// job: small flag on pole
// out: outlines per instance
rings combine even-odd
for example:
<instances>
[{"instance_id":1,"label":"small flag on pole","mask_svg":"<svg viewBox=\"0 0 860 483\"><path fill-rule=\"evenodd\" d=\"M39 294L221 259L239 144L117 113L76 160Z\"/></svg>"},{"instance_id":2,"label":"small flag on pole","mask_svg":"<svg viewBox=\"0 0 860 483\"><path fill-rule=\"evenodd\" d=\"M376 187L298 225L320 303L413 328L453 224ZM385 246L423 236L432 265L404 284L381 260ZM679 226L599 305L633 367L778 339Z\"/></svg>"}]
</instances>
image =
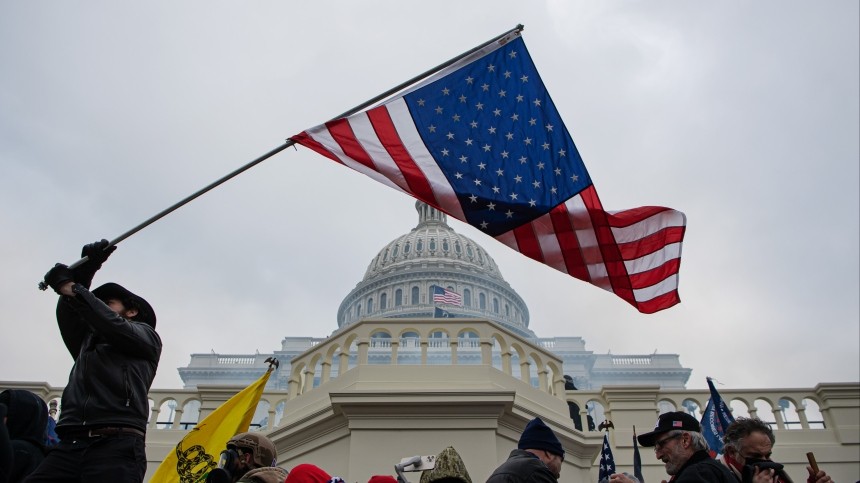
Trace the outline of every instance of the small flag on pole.
<instances>
[{"instance_id":1,"label":"small flag on pole","mask_svg":"<svg viewBox=\"0 0 860 483\"><path fill-rule=\"evenodd\" d=\"M616 473L616 467L610 445L608 439L608 431L604 435L603 445L600 456L600 460L598 482L599 482L605 479L608 480L611 475Z\"/></svg>"},{"instance_id":2,"label":"small flag on pole","mask_svg":"<svg viewBox=\"0 0 860 483\"><path fill-rule=\"evenodd\" d=\"M678 276L686 219L684 213L657 205L618 211L605 211L579 153L541 79L518 31L459 61L371 109L315 126L289 139L392 188L402 191L476 228L526 256L617 295L643 313L654 313L679 303Z\"/></svg>"},{"instance_id":3,"label":"small flag on pole","mask_svg":"<svg viewBox=\"0 0 860 483\"><path fill-rule=\"evenodd\" d=\"M432 288L433 300L435 303L439 303L458 306L463 306L462 296L457 293L439 286L433 284Z\"/></svg>"},{"instance_id":4,"label":"small flag on pole","mask_svg":"<svg viewBox=\"0 0 860 483\"><path fill-rule=\"evenodd\" d=\"M633 470L634 476L638 479L640 483L646 483L642 474L642 463L640 454L639 449L635 426L633 428L633 446L634 450L633 457Z\"/></svg>"},{"instance_id":5,"label":"small flag on pole","mask_svg":"<svg viewBox=\"0 0 860 483\"><path fill-rule=\"evenodd\" d=\"M271 365L264 375L255 382L232 397L217 408L189 432L164 459L153 475L150 481L164 483L189 483L203 481L208 473L217 467L218 457L225 448L227 441L235 435L247 431L273 368Z\"/></svg>"},{"instance_id":6,"label":"small flag on pole","mask_svg":"<svg viewBox=\"0 0 860 483\"><path fill-rule=\"evenodd\" d=\"M711 396L702 415L701 423L702 427L702 432L710 448L711 457L714 457L723 452L723 439L726 428L735 420L728 407L722 399L709 376L707 380Z\"/></svg>"},{"instance_id":7,"label":"small flag on pole","mask_svg":"<svg viewBox=\"0 0 860 483\"><path fill-rule=\"evenodd\" d=\"M457 316L447 310L446 310L439 307L435 307L434 314L434 318L453 318Z\"/></svg>"}]
</instances>

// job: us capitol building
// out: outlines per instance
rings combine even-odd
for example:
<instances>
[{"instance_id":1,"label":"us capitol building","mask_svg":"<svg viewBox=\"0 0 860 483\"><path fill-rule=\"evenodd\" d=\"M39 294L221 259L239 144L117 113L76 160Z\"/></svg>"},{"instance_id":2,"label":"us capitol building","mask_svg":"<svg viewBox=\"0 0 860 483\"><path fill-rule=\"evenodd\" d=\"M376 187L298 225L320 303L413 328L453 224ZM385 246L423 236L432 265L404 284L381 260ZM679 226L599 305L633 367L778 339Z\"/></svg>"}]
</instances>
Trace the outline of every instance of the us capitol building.
<instances>
[{"instance_id":1,"label":"us capitol building","mask_svg":"<svg viewBox=\"0 0 860 483\"><path fill-rule=\"evenodd\" d=\"M503 277L493 258L475 241L454 231L447 223L447 215L421 202L416 202L418 225L409 232L388 243L371 261L363 278L341 303L337 313L338 329L330 336L334 336L362 319L426 319L443 314L447 317L488 319L563 359L564 373L577 389L598 389L605 385L634 384L654 384L667 389L683 389L692 370L682 367L677 354L597 354L586 349L584 340L579 337L538 337L529 327L529 311L524 301ZM284 337L279 350L265 354L232 354L204 353L192 354L189 365L178 370L186 389L203 384L224 384L247 385L257 379L266 368L265 358L276 357L282 364L270 379L267 389L287 389L291 361L296 356L325 340L326 338ZM396 334L381 330L373 334L368 355L370 364L389 364L391 360L391 341L398 340L398 364L417 364L421 357L420 335L414 330ZM429 334L428 364L450 364L450 353L433 348L447 348L449 339L458 338L458 362L462 364L477 363L481 356L476 332L451 333L443 320L438 320L439 328ZM463 307L434 305L432 294L433 285L443 287L462 295ZM498 352L493 358L494 366L501 368L502 360ZM320 367L315 377L317 384L322 375ZM532 366L532 379L538 378ZM355 365L354 354L349 364Z\"/></svg>"}]
</instances>

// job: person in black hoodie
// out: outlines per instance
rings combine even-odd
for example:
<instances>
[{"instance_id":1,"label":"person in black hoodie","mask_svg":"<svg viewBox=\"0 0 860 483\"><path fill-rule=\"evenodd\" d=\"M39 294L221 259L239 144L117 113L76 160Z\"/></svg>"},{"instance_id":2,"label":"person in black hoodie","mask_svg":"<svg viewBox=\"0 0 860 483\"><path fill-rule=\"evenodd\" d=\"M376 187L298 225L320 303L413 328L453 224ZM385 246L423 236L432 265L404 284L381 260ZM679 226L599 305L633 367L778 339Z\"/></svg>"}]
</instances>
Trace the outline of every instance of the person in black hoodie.
<instances>
[{"instance_id":1,"label":"person in black hoodie","mask_svg":"<svg viewBox=\"0 0 860 483\"><path fill-rule=\"evenodd\" d=\"M146 300L115 283L107 283L90 292L89 287L95 273L116 248L105 239L82 247L82 253L88 260L73 270L59 263L46 274L45 282L61 295L57 305L57 320L62 338L74 361L68 383L63 391L59 420L55 429L61 441L48 454L38 469L29 476L28 482L82 482L86 481L141 482L146 472L145 434L149 413L148 393L155 375L162 349L162 342L155 330L156 317L153 309Z\"/></svg>"},{"instance_id":2,"label":"person in black hoodie","mask_svg":"<svg viewBox=\"0 0 860 483\"><path fill-rule=\"evenodd\" d=\"M5 416L4 434L0 436L0 452L4 452L5 458L0 456L0 483L17 483L23 481L25 477L38 467L44 457L45 451L44 442L48 416L47 406L41 398L30 391L15 389L9 389L0 393L0 413L0 417Z\"/></svg>"}]
</instances>

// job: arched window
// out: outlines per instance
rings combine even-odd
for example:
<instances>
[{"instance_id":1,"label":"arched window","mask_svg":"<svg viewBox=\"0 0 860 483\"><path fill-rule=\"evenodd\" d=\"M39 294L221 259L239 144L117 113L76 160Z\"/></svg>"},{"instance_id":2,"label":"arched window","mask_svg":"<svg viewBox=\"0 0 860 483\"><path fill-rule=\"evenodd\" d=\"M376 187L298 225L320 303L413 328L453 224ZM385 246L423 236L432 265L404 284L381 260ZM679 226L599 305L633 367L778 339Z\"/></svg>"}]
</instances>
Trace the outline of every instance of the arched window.
<instances>
[{"instance_id":1,"label":"arched window","mask_svg":"<svg viewBox=\"0 0 860 483\"><path fill-rule=\"evenodd\" d=\"M395 292L395 306L401 306L403 302L403 296L402 289L397 289Z\"/></svg>"},{"instance_id":2,"label":"arched window","mask_svg":"<svg viewBox=\"0 0 860 483\"><path fill-rule=\"evenodd\" d=\"M479 308L483 310L487 309L486 296L484 293L480 293L479 296Z\"/></svg>"},{"instance_id":3,"label":"arched window","mask_svg":"<svg viewBox=\"0 0 860 483\"><path fill-rule=\"evenodd\" d=\"M414 286L411 291L411 304L414 305L418 305L419 303L419 288L416 286Z\"/></svg>"},{"instance_id":4,"label":"arched window","mask_svg":"<svg viewBox=\"0 0 860 483\"><path fill-rule=\"evenodd\" d=\"M387 307L387 294L383 292L380 296L380 310L385 310Z\"/></svg>"},{"instance_id":5,"label":"arched window","mask_svg":"<svg viewBox=\"0 0 860 483\"><path fill-rule=\"evenodd\" d=\"M411 248L411 243L407 241L404 246L404 254L408 254L410 252Z\"/></svg>"},{"instance_id":6,"label":"arched window","mask_svg":"<svg viewBox=\"0 0 860 483\"><path fill-rule=\"evenodd\" d=\"M395 246L393 249L392 257L395 258L396 258L399 252L399 245L395 245Z\"/></svg>"},{"instance_id":7,"label":"arched window","mask_svg":"<svg viewBox=\"0 0 860 483\"><path fill-rule=\"evenodd\" d=\"M418 239L416 243L416 251L418 252L422 252L424 247L422 239Z\"/></svg>"},{"instance_id":8,"label":"arched window","mask_svg":"<svg viewBox=\"0 0 860 483\"><path fill-rule=\"evenodd\" d=\"M471 290L469 289L464 289L463 300L464 298L464 306L467 307L471 307L472 305L471 294Z\"/></svg>"},{"instance_id":9,"label":"arched window","mask_svg":"<svg viewBox=\"0 0 860 483\"><path fill-rule=\"evenodd\" d=\"M431 252L436 250L436 242L435 238L431 238L429 242L429 249Z\"/></svg>"},{"instance_id":10,"label":"arched window","mask_svg":"<svg viewBox=\"0 0 860 483\"><path fill-rule=\"evenodd\" d=\"M370 297L367 301L367 313L369 314L373 312L373 299L371 298Z\"/></svg>"},{"instance_id":11,"label":"arched window","mask_svg":"<svg viewBox=\"0 0 860 483\"><path fill-rule=\"evenodd\" d=\"M356 317L358 317L361 315L361 311L362 307L360 303L356 305Z\"/></svg>"},{"instance_id":12,"label":"arched window","mask_svg":"<svg viewBox=\"0 0 860 483\"><path fill-rule=\"evenodd\" d=\"M510 317L510 307L506 302L505 307L505 316Z\"/></svg>"},{"instance_id":13,"label":"arched window","mask_svg":"<svg viewBox=\"0 0 860 483\"><path fill-rule=\"evenodd\" d=\"M462 253L462 249L460 244L459 241L455 241L454 249L457 254L459 255Z\"/></svg>"},{"instance_id":14,"label":"arched window","mask_svg":"<svg viewBox=\"0 0 860 483\"><path fill-rule=\"evenodd\" d=\"M449 250L449 244L447 239L444 239L442 243L442 249L444 250L442 251L447 253Z\"/></svg>"},{"instance_id":15,"label":"arched window","mask_svg":"<svg viewBox=\"0 0 860 483\"><path fill-rule=\"evenodd\" d=\"M499 313L499 301L498 299L494 297L493 300L493 309L494 313Z\"/></svg>"}]
</instances>

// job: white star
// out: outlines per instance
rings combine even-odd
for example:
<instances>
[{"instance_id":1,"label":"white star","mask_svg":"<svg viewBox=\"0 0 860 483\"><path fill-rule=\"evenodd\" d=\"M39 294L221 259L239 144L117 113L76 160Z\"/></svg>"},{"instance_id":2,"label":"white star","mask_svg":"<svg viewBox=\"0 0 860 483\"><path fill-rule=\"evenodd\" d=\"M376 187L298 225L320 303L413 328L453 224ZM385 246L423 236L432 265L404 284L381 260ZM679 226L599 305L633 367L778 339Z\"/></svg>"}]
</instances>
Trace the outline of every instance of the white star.
<instances>
[{"instance_id":1,"label":"white star","mask_svg":"<svg viewBox=\"0 0 860 483\"><path fill-rule=\"evenodd\" d=\"M500 193L500 188L495 186L492 189L493 192L497 194Z\"/></svg>"},{"instance_id":2,"label":"white star","mask_svg":"<svg viewBox=\"0 0 860 483\"><path fill-rule=\"evenodd\" d=\"M442 149L441 153L442 153L443 156L448 156L449 152L447 149Z\"/></svg>"},{"instance_id":3,"label":"white star","mask_svg":"<svg viewBox=\"0 0 860 483\"><path fill-rule=\"evenodd\" d=\"M564 157L566 154L566 150L562 149L559 150L559 155L560 157Z\"/></svg>"},{"instance_id":4,"label":"white star","mask_svg":"<svg viewBox=\"0 0 860 483\"><path fill-rule=\"evenodd\" d=\"M458 179L462 179L463 175L462 173L457 172L456 174L455 172L455 177Z\"/></svg>"},{"instance_id":5,"label":"white star","mask_svg":"<svg viewBox=\"0 0 860 483\"><path fill-rule=\"evenodd\" d=\"M557 189L556 187L552 187L551 189L551 193L554 195L557 194Z\"/></svg>"},{"instance_id":6,"label":"white star","mask_svg":"<svg viewBox=\"0 0 860 483\"><path fill-rule=\"evenodd\" d=\"M533 103L536 107L540 107L541 105L541 100L539 99L535 99L533 102Z\"/></svg>"},{"instance_id":7,"label":"white star","mask_svg":"<svg viewBox=\"0 0 860 483\"><path fill-rule=\"evenodd\" d=\"M417 102L420 107L422 107L424 106L426 101L423 99L419 99Z\"/></svg>"},{"instance_id":8,"label":"white star","mask_svg":"<svg viewBox=\"0 0 860 483\"><path fill-rule=\"evenodd\" d=\"M571 178L573 182L577 182L578 180L578 175L575 174L571 176Z\"/></svg>"},{"instance_id":9,"label":"white star","mask_svg":"<svg viewBox=\"0 0 860 483\"><path fill-rule=\"evenodd\" d=\"M489 85L485 83L481 86L483 91L488 91L489 89Z\"/></svg>"},{"instance_id":10,"label":"white star","mask_svg":"<svg viewBox=\"0 0 860 483\"><path fill-rule=\"evenodd\" d=\"M446 135L446 136L449 140L453 140L454 138L454 134L452 132L448 132Z\"/></svg>"},{"instance_id":11,"label":"white star","mask_svg":"<svg viewBox=\"0 0 860 483\"><path fill-rule=\"evenodd\" d=\"M548 150L550 146L549 145L546 141L542 146L544 150Z\"/></svg>"},{"instance_id":12,"label":"white star","mask_svg":"<svg viewBox=\"0 0 860 483\"><path fill-rule=\"evenodd\" d=\"M491 127L487 129L490 134L495 134L495 133L497 129L496 127Z\"/></svg>"},{"instance_id":13,"label":"white star","mask_svg":"<svg viewBox=\"0 0 860 483\"><path fill-rule=\"evenodd\" d=\"M518 94L516 98L517 102L523 102L524 98L524 96L520 94L519 96Z\"/></svg>"},{"instance_id":14,"label":"white star","mask_svg":"<svg viewBox=\"0 0 860 483\"><path fill-rule=\"evenodd\" d=\"M527 138L524 140L524 144L527 145L531 145L532 141L532 139L531 138Z\"/></svg>"},{"instance_id":15,"label":"white star","mask_svg":"<svg viewBox=\"0 0 860 483\"><path fill-rule=\"evenodd\" d=\"M473 84L474 78L473 78L470 76L465 79L468 85L469 84Z\"/></svg>"},{"instance_id":16,"label":"white star","mask_svg":"<svg viewBox=\"0 0 860 483\"><path fill-rule=\"evenodd\" d=\"M506 79L509 79L511 77L512 73L509 71L505 71L504 74L503 74Z\"/></svg>"},{"instance_id":17,"label":"white star","mask_svg":"<svg viewBox=\"0 0 860 483\"><path fill-rule=\"evenodd\" d=\"M474 195L470 195L469 198L473 204L477 202L477 196L473 194Z\"/></svg>"},{"instance_id":18,"label":"white star","mask_svg":"<svg viewBox=\"0 0 860 483\"><path fill-rule=\"evenodd\" d=\"M531 207L535 207L536 205L536 200L531 199L530 201L529 199L529 204Z\"/></svg>"},{"instance_id":19,"label":"white star","mask_svg":"<svg viewBox=\"0 0 860 483\"><path fill-rule=\"evenodd\" d=\"M483 103L478 102L475 106L477 109L478 110L483 110Z\"/></svg>"},{"instance_id":20,"label":"white star","mask_svg":"<svg viewBox=\"0 0 860 483\"><path fill-rule=\"evenodd\" d=\"M429 132L434 133L436 131L436 127L434 125L430 125L428 128Z\"/></svg>"},{"instance_id":21,"label":"white star","mask_svg":"<svg viewBox=\"0 0 860 483\"><path fill-rule=\"evenodd\" d=\"M509 209L507 213L506 211L506 214L507 218L512 218L513 214L514 213L510 210Z\"/></svg>"},{"instance_id":22,"label":"white star","mask_svg":"<svg viewBox=\"0 0 860 483\"><path fill-rule=\"evenodd\" d=\"M536 180L532 183L535 188L539 188L541 183L539 183L541 182Z\"/></svg>"},{"instance_id":23,"label":"white star","mask_svg":"<svg viewBox=\"0 0 860 483\"><path fill-rule=\"evenodd\" d=\"M518 175L514 178L516 183L520 183L522 181L522 177L519 175Z\"/></svg>"},{"instance_id":24,"label":"white star","mask_svg":"<svg viewBox=\"0 0 860 483\"><path fill-rule=\"evenodd\" d=\"M557 167L554 171L556 175L561 175L561 169Z\"/></svg>"},{"instance_id":25,"label":"white star","mask_svg":"<svg viewBox=\"0 0 860 483\"><path fill-rule=\"evenodd\" d=\"M536 125L536 120L535 118L531 118L529 121L529 125L532 126Z\"/></svg>"},{"instance_id":26,"label":"white star","mask_svg":"<svg viewBox=\"0 0 860 483\"><path fill-rule=\"evenodd\" d=\"M453 117L452 115L452 120L455 122L459 122L460 118L461 117L457 114L456 113Z\"/></svg>"},{"instance_id":27,"label":"white star","mask_svg":"<svg viewBox=\"0 0 860 483\"><path fill-rule=\"evenodd\" d=\"M481 184L481 180L479 179L475 179L474 182L476 186L480 186Z\"/></svg>"},{"instance_id":28,"label":"white star","mask_svg":"<svg viewBox=\"0 0 860 483\"><path fill-rule=\"evenodd\" d=\"M489 152L491 148L491 146L487 144L486 143L483 147L483 148L485 152Z\"/></svg>"},{"instance_id":29,"label":"white star","mask_svg":"<svg viewBox=\"0 0 860 483\"><path fill-rule=\"evenodd\" d=\"M506 91L502 89L502 90L499 91L499 96L502 97L506 97Z\"/></svg>"},{"instance_id":30,"label":"white star","mask_svg":"<svg viewBox=\"0 0 860 483\"><path fill-rule=\"evenodd\" d=\"M492 202L487 205L487 208L492 211L493 210L494 210L496 205Z\"/></svg>"},{"instance_id":31,"label":"white star","mask_svg":"<svg viewBox=\"0 0 860 483\"><path fill-rule=\"evenodd\" d=\"M495 72L495 66L491 64L489 65L488 66L488 71L491 72Z\"/></svg>"},{"instance_id":32,"label":"white star","mask_svg":"<svg viewBox=\"0 0 860 483\"><path fill-rule=\"evenodd\" d=\"M442 91L443 95L445 95L445 96L449 95L450 91L448 88L443 88Z\"/></svg>"},{"instance_id":33,"label":"white star","mask_svg":"<svg viewBox=\"0 0 860 483\"><path fill-rule=\"evenodd\" d=\"M524 156L521 156L519 159L520 163L522 164L526 164L527 160L528 159Z\"/></svg>"},{"instance_id":34,"label":"white star","mask_svg":"<svg viewBox=\"0 0 860 483\"><path fill-rule=\"evenodd\" d=\"M467 99L465 95L461 95L459 98L459 99L461 103L465 103Z\"/></svg>"},{"instance_id":35,"label":"white star","mask_svg":"<svg viewBox=\"0 0 860 483\"><path fill-rule=\"evenodd\" d=\"M523 83L528 82L528 76L524 75L520 78Z\"/></svg>"},{"instance_id":36,"label":"white star","mask_svg":"<svg viewBox=\"0 0 860 483\"><path fill-rule=\"evenodd\" d=\"M484 163L480 163L478 166L480 170L484 170L486 166L486 164Z\"/></svg>"},{"instance_id":37,"label":"white star","mask_svg":"<svg viewBox=\"0 0 860 483\"><path fill-rule=\"evenodd\" d=\"M517 121L519 117L516 113L512 115L511 118L513 121Z\"/></svg>"},{"instance_id":38,"label":"white star","mask_svg":"<svg viewBox=\"0 0 860 483\"><path fill-rule=\"evenodd\" d=\"M470 127L475 128L477 128L478 124L476 121L472 121L470 124Z\"/></svg>"},{"instance_id":39,"label":"white star","mask_svg":"<svg viewBox=\"0 0 860 483\"><path fill-rule=\"evenodd\" d=\"M443 110L444 109L440 106L437 106L437 108L435 110L437 114L442 114Z\"/></svg>"},{"instance_id":40,"label":"white star","mask_svg":"<svg viewBox=\"0 0 860 483\"><path fill-rule=\"evenodd\" d=\"M516 51L512 51L508 54L511 59L516 58L517 53Z\"/></svg>"},{"instance_id":41,"label":"white star","mask_svg":"<svg viewBox=\"0 0 860 483\"><path fill-rule=\"evenodd\" d=\"M482 229L486 229L488 227L488 223L484 221L482 221L480 225Z\"/></svg>"},{"instance_id":42,"label":"white star","mask_svg":"<svg viewBox=\"0 0 860 483\"><path fill-rule=\"evenodd\" d=\"M502 158L507 159L509 157L509 153L507 151L503 151L501 152Z\"/></svg>"},{"instance_id":43,"label":"white star","mask_svg":"<svg viewBox=\"0 0 860 483\"><path fill-rule=\"evenodd\" d=\"M548 124L544 127L546 127L547 131L553 131L553 126L551 124Z\"/></svg>"},{"instance_id":44,"label":"white star","mask_svg":"<svg viewBox=\"0 0 860 483\"><path fill-rule=\"evenodd\" d=\"M516 193L512 193L508 196L510 196L512 200L517 200L518 196Z\"/></svg>"},{"instance_id":45,"label":"white star","mask_svg":"<svg viewBox=\"0 0 860 483\"><path fill-rule=\"evenodd\" d=\"M502 176L504 174L504 170L500 168L496 171L496 173L498 176Z\"/></svg>"},{"instance_id":46,"label":"white star","mask_svg":"<svg viewBox=\"0 0 860 483\"><path fill-rule=\"evenodd\" d=\"M509 132L505 135L508 140L512 140L514 135L513 134L512 132Z\"/></svg>"},{"instance_id":47,"label":"white star","mask_svg":"<svg viewBox=\"0 0 860 483\"><path fill-rule=\"evenodd\" d=\"M467 146L471 146L473 144L473 140L471 139L467 139L466 141L465 139L465 143Z\"/></svg>"},{"instance_id":48,"label":"white star","mask_svg":"<svg viewBox=\"0 0 860 483\"><path fill-rule=\"evenodd\" d=\"M466 163L468 161L468 157L464 155L460 155L462 156L458 159L460 159L461 163Z\"/></svg>"},{"instance_id":49,"label":"white star","mask_svg":"<svg viewBox=\"0 0 860 483\"><path fill-rule=\"evenodd\" d=\"M501 110L497 108L493 112L495 116L500 116L501 114Z\"/></svg>"},{"instance_id":50,"label":"white star","mask_svg":"<svg viewBox=\"0 0 860 483\"><path fill-rule=\"evenodd\" d=\"M537 165L538 168L542 170L543 169L544 169L545 164L543 162L539 162Z\"/></svg>"}]
</instances>

